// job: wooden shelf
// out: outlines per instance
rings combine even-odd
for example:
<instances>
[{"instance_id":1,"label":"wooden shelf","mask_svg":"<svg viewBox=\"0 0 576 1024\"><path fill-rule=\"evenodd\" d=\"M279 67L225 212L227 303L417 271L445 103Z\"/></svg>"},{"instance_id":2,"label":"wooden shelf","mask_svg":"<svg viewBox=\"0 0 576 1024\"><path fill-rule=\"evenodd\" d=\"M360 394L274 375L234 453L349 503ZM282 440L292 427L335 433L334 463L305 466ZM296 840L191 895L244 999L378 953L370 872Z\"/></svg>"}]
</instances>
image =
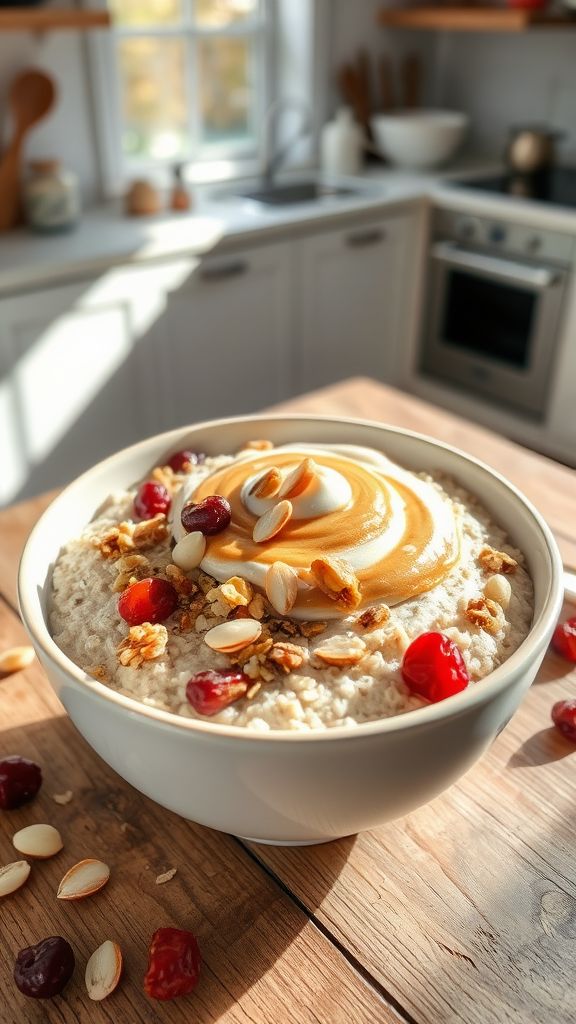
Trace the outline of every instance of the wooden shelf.
<instances>
[{"instance_id":1,"label":"wooden shelf","mask_svg":"<svg viewBox=\"0 0 576 1024\"><path fill-rule=\"evenodd\" d=\"M391 28L417 29L421 30L450 31L520 32L533 28L553 28L576 27L576 17L552 15L543 10L506 7L444 6L428 6L390 9L382 9L378 16L379 24Z\"/></svg>"},{"instance_id":2,"label":"wooden shelf","mask_svg":"<svg viewBox=\"0 0 576 1024\"><path fill-rule=\"evenodd\" d=\"M82 30L96 28L104 28L110 25L110 14L106 11L38 7L32 8L12 8L2 7L0 11L0 33L7 31L26 31L41 32L65 29Z\"/></svg>"}]
</instances>

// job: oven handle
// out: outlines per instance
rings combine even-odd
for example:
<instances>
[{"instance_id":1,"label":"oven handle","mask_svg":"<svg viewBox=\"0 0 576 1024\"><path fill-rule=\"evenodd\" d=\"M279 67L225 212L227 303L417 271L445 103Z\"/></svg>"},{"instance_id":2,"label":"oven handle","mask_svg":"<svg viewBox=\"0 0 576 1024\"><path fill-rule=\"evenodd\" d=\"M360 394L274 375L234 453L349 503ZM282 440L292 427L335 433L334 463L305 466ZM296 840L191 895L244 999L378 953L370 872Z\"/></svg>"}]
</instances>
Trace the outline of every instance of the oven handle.
<instances>
[{"instance_id":1,"label":"oven handle","mask_svg":"<svg viewBox=\"0 0 576 1024\"><path fill-rule=\"evenodd\" d=\"M432 255L434 259L454 267L477 272L507 283L528 286L534 290L541 291L554 285L562 279L562 273L551 268L537 267L531 267L521 263L476 252L461 249L456 243L448 242L437 242L432 248Z\"/></svg>"}]
</instances>

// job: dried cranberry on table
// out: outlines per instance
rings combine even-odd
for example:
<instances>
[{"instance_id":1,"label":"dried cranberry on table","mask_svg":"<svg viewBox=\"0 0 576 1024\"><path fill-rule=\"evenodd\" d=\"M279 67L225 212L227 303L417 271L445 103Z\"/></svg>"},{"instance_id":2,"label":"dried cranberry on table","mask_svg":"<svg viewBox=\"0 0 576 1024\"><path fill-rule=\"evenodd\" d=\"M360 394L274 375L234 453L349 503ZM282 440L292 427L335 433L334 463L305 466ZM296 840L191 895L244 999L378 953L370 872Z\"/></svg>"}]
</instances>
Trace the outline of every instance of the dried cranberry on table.
<instances>
[{"instance_id":1,"label":"dried cranberry on table","mask_svg":"<svg viewBox=\"0 0 576 1024\"><path fill-rule=\"evenodd\" d=\"M137 517L142 520L150 519L160 513L167 515L171 506L171 498L166 488L161 484L152 481L148 481L141 484L134 499L134 512Z\"/></svg>"},{"instance_id":2,"label":"dried cranberry on table","mask_svg":"<svg viewBox=\"0 0 576 1024\"><path fill-rule=\"evenodd\" d=\"M227 499L219 495L211 495L197 503L189 503L182 508L181 519L182 525L188 533L198 531L205 535L215 535L227 528L231 520L231 508Z\"/></svg>"},{"instance_id":3,"label":"dried cranberry on table","mask_svg":"<svg viewBox=\"0 0 576 1024\"><path fill-rule=\"evenodd\" d=\"M33 761L17 755L6 757L0 761L0 809L9 810L18 808L35 797L42 784L42 774L40 766Z\"/></svg>"},{"instance_id":4,"label":"dried cranberry on table","mask_svg":"<svg viewBox=\"0 0 576 1024\"><path fill-rule=\"evenodd\" d=\"M59 936L52 936L42 940L34 946L27 947L18 953L14 969L14 979L17 987L26 997L45 999L58 995L64 988L74 972L75 960L72 948L66 940Z\"/></svg>"},{"instance_id":5,"label":"dried cranberry on table","mask_svg":"<svg viewBox=\"0 0 576 1024\"><path fill-rule=\"evenodd\" d=\"M567 738L576 743L576 699L558 701L552 706L551 716L552 720L557 729Z\"/></svg>"},{"instance_id":6,"label":"dried cranberry on table","mask_svg":"<svg viewBox=\"0 0 576 1024\"><path fill-rule=\"evenodd\" d=\"M456 644L447 636L438 632L427 632L417 637L409 646L405 652L402 664L402 677L412 692L421 696L434 704L463 690L468 686L469 678L462 654Z\"/></svg>"},{"instance_id":7,"label":"dried cranberry on table","mask_svg":"<svg viewBox=\"0 0 576 1024\"><path fill-rule=\"evenodd\" d=\"M130 626L139 625L145 622L154 623L162 622L170 616L176 608L178 603L178 593L172 584L162 578L146 578L130 585L123 592L118 601L118 613Z\"/></svg>"},{"instance_id":8,"label":"dried cranberry on table","mask_svg":"<svg viewBox=\"0 0 576 1024\"><path fill-rule=\"evenodd\" d=\"M186 449L177 452L172 455L168 461L167 465L176 473L187 472L192 466L202 464L207 456L203 453Z\"/></svg>"},{"instance_id":9,"label":"dried cranberry on table","mask_svg":"<svg viewBox=\"0 0 576 1024\"><path fill-rule=\"evenodd\" d=\"M551 645L555 651L568 660L572 662L576 663L576 616L570 618L566 621L557 625L552 638Z\"/></svg>"},{"instance_id":10,"label":"dried cranberry on table","mask_svg":"<svg viewBox=\"0 0 576 1024\"><path fill-rule=\"evenodd\" d=\"M200 714L209 716L216 714L245 695L253 681L247 675L240 671L226 670L207 670L198 673L191 677L186 686L186 697L191 706Z\"/></svg>"},{"instance_id":11,"label":"dried cranberry on table","mask_svg":"<svg viewBox=\"0 0 576 1024\"><path fill-rule=\"evenodd\" d=\"M148 967L144 980L144 989L147 995L158 1000L167 1000L188 994L196 987L199 978L201 958L197 940L191 932L169 927L159 929L153 934L149 951Z\"/></svg>"}]
</instances>

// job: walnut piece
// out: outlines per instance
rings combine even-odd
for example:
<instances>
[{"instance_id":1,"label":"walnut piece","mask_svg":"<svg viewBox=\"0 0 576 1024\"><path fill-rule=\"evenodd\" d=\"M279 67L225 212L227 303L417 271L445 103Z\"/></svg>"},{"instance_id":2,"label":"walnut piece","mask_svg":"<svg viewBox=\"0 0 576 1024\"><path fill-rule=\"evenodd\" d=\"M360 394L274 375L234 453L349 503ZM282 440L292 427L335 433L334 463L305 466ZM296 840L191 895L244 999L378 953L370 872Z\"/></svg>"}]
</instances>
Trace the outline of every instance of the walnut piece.
<instances>
[{"instance_id":1,"label":"walnut piece","mask_svg":"<svg viewBox=\"0 0 576 1024\"><path fill-rule=\"evenodd\" d=\"M273 641L271 637L261 635L258 640L237 651L230 655L231 661L235 664L243 665L253 657L257 657L262 662L272 647Z\"/></svg>"},{"instance_id":2,"label":"walnut piece","mask_svg":"<svg viewBox=\"0 0 576 1024\"><path fill-rule=\"evenodd\" d=\"M286 674L300 667L304 662L307 656L307 651L300 646L289 642L275 642L268 653L268 659L281 667Z\"/></svg>"},{"instance_id":3,"label":"walnut piece","mask_svg":"<svg viewBox=\"0 0 576 1024\"><path fill-rule=\"evenodd\" d=\"M93 538L93 542L104 558L115 558L139 550L146 550L165 540L170 535L164 513L158 513L154 518L137 523L128 520L108 529L104 533Z\"/></svg>"},{"instance_id":4,"label":"walnut piece","mask_svg":"<svg viewBox=\"0 0 576 1024\"><path fill-rule=\"evenodd\" d=\"M501 607L497 603L490 599L485 597L478 598L469 600L464 613L465 618L474 625L493 635L497 633L502 629L503 623L503 613Z\"/></svg>"},{"instance_id":5,"label":"walnut piece","mask_svg":"<svg viewBox=\"0 0 576 1024\"><path fill-rule=\"evenodd\" d=\"M479 553L478 560L484 572L510 574L515 572L518 566L518 562L507 553L498 551L487 545Z\"/></svg>"},{"instance_id":6,"label":"walnut piece","mask_svg":"<svg viewBox=\"0 0 576 1024\"><path fill-rule=\"evenodd\" d=\"M324 621L306 621L298 623L298 630L302 636L309 639L319 635L324 632L327 628L328 623Z\"/></svg>"},{"instance_id":7,"label":"walnut piece","mask_svg":"<svg viewBox=\"0 0 576 1024\"><path fill-rule=\"evenodd\" d=\"M167 579L174 587L180 599L186 600L198 592L198 585L186 575L182 569L175 564L169 563L164 570Z\"/></svg>"},{"instance_id":8,"label":"walnut piece","mask_svg":"<svg viewBox=\"0 0 576 1024\"><path fill-rule=\"evenodd\" d=\"M237 576L233 576L217 588L219 599L223 600L230 608L243 607L247 607L252 600L254 594L252 586L245 580Z\"/></svg>"},{"instance_id":9,"label":"walnut piece","mask_svg":"<svg viewBox=\"0 0 576 1024\"><path fill-rule=\"evenodd\" d=\"M390 618L390 610L385 604L377 607L370 607L360 614L357 620L357 624L365 631L371 631L386 624Z\"/></svg>"},{"instance_id":10,"label":"walnut piece","mask_svg":"<svg viewBox=\"0 0 576 1024\"><path fill-rule=\"evenodd\" d=\"M261 594L256 593L248 604L248 612L252 618L260 620L264 617L266 610L265 602Z\"/></svg>"},{"instance_id":11,"label":"walnut piece","mask_svg":"<svg viewBox=\"0 0 576 1024\"><path fill-rule=\"evenodd\" d=\"M117 649L117 655L121 665L138 668L146 661L154 660L163 654L167 646L168 636L166 627L161 624L153 624L145 622L139 625L131 627L128 635L119 645Z\"/></svg>"},{"instance_id":12,"label":"walnut piece","mask_svg":"<svg viewBox=\"0 0 576 1024\"><path fill-rule=\"evenodd\" d=\"M134 554L123 556L116 561L115 567L118 571L118 575L111 587L113 592L121 592L130 584L134 581L145 578L149 574L150 564L149 560L143 555Z\"/></svg>"},{"instance_id":13,"label":"walnut piece","mask_svg":"<svg viewBox=\"0 0 576 1024\"><path fill-rule=\"evenodd\" d=\"M361 596L357 578L351 566L343 559L325 557L313 560L311 566L311 572L316 584L323 593L343 608L352 610L360 604Z\"/></svg>"},{"instance_id":14,"label":"walnut piece","mask_svg":"<svg viewBox=\"0 0 576 1024\"><path fill-rule=\"evenodd\" d=\"M109 682L109 677L107 669L104 665L100 664L100 665L91 666L86 668L85 671L99 681L105 683Z\"/></svg>"}]
</instances>

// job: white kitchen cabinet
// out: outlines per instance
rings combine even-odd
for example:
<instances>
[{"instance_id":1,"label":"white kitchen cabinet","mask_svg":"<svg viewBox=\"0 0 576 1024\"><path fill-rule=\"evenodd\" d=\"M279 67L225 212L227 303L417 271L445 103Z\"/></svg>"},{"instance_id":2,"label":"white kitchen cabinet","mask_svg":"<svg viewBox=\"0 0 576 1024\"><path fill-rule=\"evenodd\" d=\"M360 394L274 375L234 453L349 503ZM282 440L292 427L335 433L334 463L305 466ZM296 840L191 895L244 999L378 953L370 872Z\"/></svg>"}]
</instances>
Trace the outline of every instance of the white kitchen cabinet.
<instances>
[{"instance_id":1,"label":"white kitchen cabinet","mask_svg":"<svg viewBox=\"0 0 576 1024\"><path fill-rule=\"evenodd\" d=\"M298 336L298 378L302 388L318 387L353 375L366 375L393 383L397 379L400 353L411 324L412 297L411 290L414 280L414 241L417 233L410 214L403 214L355 224L343 229L324 231L300 242L297 262L300 318Z\"/></svg>"},{"instance_id":2,"label":"white kitchen cabinet","mask_svg":"<svg viewBox=\"0 0 576 1024\"><path fill-rule=\"evenodd\" d=\"M292 392L293 305L292 252L290 243L280 243L200 259L186 280L170 294L163 324L163 352L160 388L165 428L200 420L255 411L289 396Z\"/></svg>"}]
</instances>

